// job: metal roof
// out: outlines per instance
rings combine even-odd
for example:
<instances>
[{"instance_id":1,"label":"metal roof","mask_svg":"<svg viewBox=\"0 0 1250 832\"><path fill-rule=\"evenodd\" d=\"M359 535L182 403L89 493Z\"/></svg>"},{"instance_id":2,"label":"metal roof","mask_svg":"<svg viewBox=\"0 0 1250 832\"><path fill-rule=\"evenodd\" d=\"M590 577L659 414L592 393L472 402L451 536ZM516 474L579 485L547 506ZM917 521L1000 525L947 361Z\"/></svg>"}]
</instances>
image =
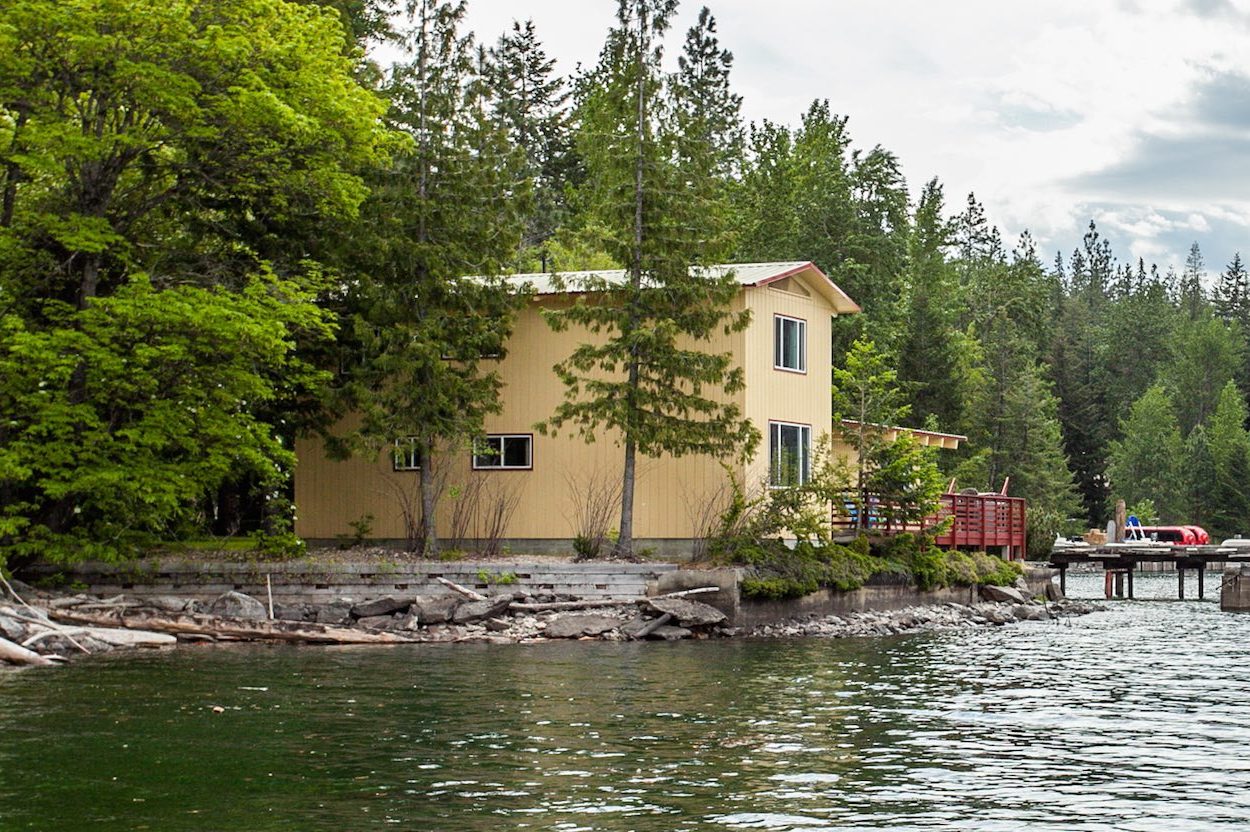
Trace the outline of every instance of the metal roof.
<instances>
[{"instance_id":1,"label":"metal roof","mask_svg":"<svg viewBox=\"0 0 1250 832\"><path fill-rule=\"evenodd\" d=\"M741 285L747 287L760 286L798 274L805 274L815 278L813 287L828 299L838 312L859 312L861 308L826 275L810 261L785 261L781 262L722 264L706 267L705 272L710 277L720 277L730 272ZM507 276L506 280L519 288L526 287L537 295L547 295L584 292L589 281L594 280L623 285L626 280L626 269L518 274ZM562 283L562 287L556 285L557 276Z\"/></svg>"}]
</instances>

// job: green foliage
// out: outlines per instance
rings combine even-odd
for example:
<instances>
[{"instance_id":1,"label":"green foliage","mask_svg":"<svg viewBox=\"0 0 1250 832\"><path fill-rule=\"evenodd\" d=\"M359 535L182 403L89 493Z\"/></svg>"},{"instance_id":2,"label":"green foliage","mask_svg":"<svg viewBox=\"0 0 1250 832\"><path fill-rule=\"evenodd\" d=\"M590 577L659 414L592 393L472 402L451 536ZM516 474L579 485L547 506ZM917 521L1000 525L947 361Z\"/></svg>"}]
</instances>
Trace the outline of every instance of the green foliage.
<instances>
[{"instance_id":1,"label":"green foliage","mask_svg":"<svg viewBox=\"0 0 1250 832\"><path fill-rule=\"evenodd\" d=\"M275 488L294 458L273 427L258 419L252 407L276 398L287 370L302 371L294 354L294 332L324 327L320 313L294 285L270 276L254 278L240 293L183 286L159 292L142 276L81 311L49 305L45 312L53 326L36 329L12 314L0 320L0 410L6 417L0 433L0 489L8 496L0 507L0 544L11 558L68 561L87 558L113 560L134 553L188 515L201 495L245 470Z\"/></svg>"},{"instance_id":2,"label":"green foliage","mask_svg":"<svg viewBox=\"0 0 1250 832\"><path fill-rule=\"evenodd\" d=\"M684 106L699 97L685 76L667 78L661 68L662 40L676 6L674 0L620 0L616 25L609 33L597 66L579 80L577 148L587 173L576 199L588 226L602 232L598 246L626 269L623 282L592 276L571 285L556 278L567 289L584 292L571 307L546 311L548 323L558 331L578 326L599 337L580 345L555 367L567 397L538 429L547 433L570 427L588 442L607 431L623 445L624 459L619 551L631 555L636 456L704 454L716 457L750 457L760 435L735 404L720 400L715 391L730 393L743 389L743 372L726 352L711 351L700 342L746 327L749 317L728 308L739 287L732 274L705 268L724 259L728 228L723 184L715 177L716 148L698 115L703 109Z\"/></svg>"},{"instance_id":3,"label":"green foliage","mask_svg":"<svg viewBox=\"0 0 1250 832\"><path fill-rule=\"evenodd\" d=\"M355 520L349 521L348 525L352 534L339 536L339 549L348 549L362 546L372 534L375 517L372 513L366 513Z\"/></svg>"},{"instance_id":4,"label":"green foliage","mask_svg":"<svg viewBox=\"0 0 1250 832\"><path fill-rule=\"evenodd\" d=\"M1161 385L1155 385L1148 389L1133 405L1121 428L1122 438L1111 443L1108 470L1113 495L1131 506L1148 500L1165 523L1176 523L1184 521L1182 477L1186 463L1183 441L1171 397Z\"/></svg>"},{"instance_id":5,"label":"green foliage","mask_svg":"<svg viewBox=\"0 0 1250 832\"><path fill-rule=\"evenodd\" d=\"M478 583L490 585L511 585L517 582L518 577L514 572L508 571L496 573L482 568L477 571L475 575Z\"/></svg>"}]
</instances>

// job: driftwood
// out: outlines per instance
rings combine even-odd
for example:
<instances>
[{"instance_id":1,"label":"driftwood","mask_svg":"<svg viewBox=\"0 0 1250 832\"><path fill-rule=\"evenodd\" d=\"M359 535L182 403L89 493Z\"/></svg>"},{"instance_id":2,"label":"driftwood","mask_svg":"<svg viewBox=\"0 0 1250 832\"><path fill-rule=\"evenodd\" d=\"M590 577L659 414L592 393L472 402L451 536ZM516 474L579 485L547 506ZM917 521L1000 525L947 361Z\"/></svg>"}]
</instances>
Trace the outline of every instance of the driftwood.
<instances>
[{"instance_id":1,"label":"driftwood","mask_svg":"<svg viewBox=\"0 0 1250 832\"><path fill-rule=\"evenodd\" d=\"M666 624L672 619L672 615L668 613L664 614L652 620L631 635L631 639L640 640L644 639L660 627Z\"/></svg>"},{"instance_id":2,"label":"driftwood","mask_svg":"<svg viewBox=\"0 0 1250 832\"><path fill-rule=\"evenodd\" d=\"M72 641L71 635L83 635L105 643L114 647L141 648L173 646L177 641L176 637L170 634L145 630L93 627L77 627L49 629L28 638L23 642L23 646L27 647L46 638L61 636Z\"/></svg>"},{"instance_id":3,"label":"driftwood","mask_svg":"<svg viewBox=\"0 0 1250 832\"><path fill-rule=\"evenodd\" d=\"M435 578L437 582L451 589L455 592L474 601L485 601L489 600L487 597L473 590L458 584L440 576Z\"/></svg>"},{"instance_id":4,"label":"driftwood","mask_svg":"<svg viewBox=\"0 0 1250 832\"><path fill-rule=\"evenodd\" d=\"M658 598L675 598L720 591L718 587L702 587L655 596L609 599L596 599L577 601L543 602L539 603L527 602L513 602L508 609L526 612L562 611L634 605Z\"/></svg>"},{"instance_id":5,"label":"driftwood","mask_svg":"<svg viewBox=\"0 0 1250 832\"><path fill-rule=\"evenodd\" d=\"M50 658L42 655L5 639L0 637L0 660L12 663L39 666L48 666L56 663Z\"/></svg>"},{"instance_id":6,"label":"driftwood","mask_svg":"<svg viewBox=\"0 0 1250 832\"><path fill-rule=\"evenodd\" d=\"M281 620L247 620L207 615L119 609L111 612L91 613L78 610L56 610L51 613L57 620L100 627L146 630L177 635L208 635L223 639L284 641L323 644L388 644L411 643L414 639L390 633L366 632L349 628Z\"/></svg>"},{"instance_id":7,"label":"driftwood","mask_svg":"<svg viewBox=\"0 0 1250 832\"><path fill-rule=\"evenodd\" d=\"M73 631L63 627L49 620L45 611L26 605L36 615L30 616L23 614L12 608L6 607L0 608L0 615L41 628L48 635L61 635L72 645L85 654L91 652L73 637ZM27 647L30 639L26 643Z\"/></svg>"}]
</instances>

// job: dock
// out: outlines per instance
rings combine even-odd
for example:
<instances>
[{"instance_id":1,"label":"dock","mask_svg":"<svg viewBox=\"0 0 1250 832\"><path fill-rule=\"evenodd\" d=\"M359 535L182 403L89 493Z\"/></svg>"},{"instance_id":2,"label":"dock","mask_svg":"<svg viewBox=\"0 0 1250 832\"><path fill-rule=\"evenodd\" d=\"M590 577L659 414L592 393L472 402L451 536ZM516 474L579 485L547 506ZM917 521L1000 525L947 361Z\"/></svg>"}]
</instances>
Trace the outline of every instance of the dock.
<instances>
[{"instance_id":1,"label":"dock","mask_svg":"<svg viewBox=\"0 0 1250 832\"><path fill-rule=\"evenodd\" d=\"M1066 572L1070 566L1099 564L1108 574L1108 597L1111 597L1111 583L1115 583L1115 595L1123 597L1126 589L1128 598L1134 598L1133 575L1140 563L1171 563L1176 567L1178 578L1177 598L1181 600L1185 599L1185 573L1190 570L1197 573L1198 600L1205 598L1205 573L1212 564L1250 564L1250 546L1200 545L1176 545L1125 542L1101 545L1077 544L1053 548L1048 564L1059 571L1060 588L1066 595Z\"/></svg>"}]
</instances>

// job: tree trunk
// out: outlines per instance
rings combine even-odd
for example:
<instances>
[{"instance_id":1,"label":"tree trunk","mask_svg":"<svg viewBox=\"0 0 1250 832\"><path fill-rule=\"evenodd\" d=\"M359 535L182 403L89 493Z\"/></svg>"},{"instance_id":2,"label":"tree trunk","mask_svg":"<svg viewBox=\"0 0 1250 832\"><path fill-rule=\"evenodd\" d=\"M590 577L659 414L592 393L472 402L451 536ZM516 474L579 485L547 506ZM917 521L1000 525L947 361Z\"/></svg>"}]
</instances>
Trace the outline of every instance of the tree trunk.
<instances>
[{"instance_id":1,"label":"tree trunk","mask_svg":"<svg viewBox=\"0 0 1250 832\"><path fill-rule=\"evenodd\" d=\"M248 620L184 613L164 613L139 610L90 613L74 610L52 610L49 615L60 621L110 628L136 629L175 634L192 635L205 634L243 640L283 641L325 644L388 644L409 643L415 639L392 633L370 632L344 627L280 620Z\"/></svg>"},{"instance_id":2,"label":"tree trunk","mask_svg":"<svg viewBox=\"0 0 1250 832\"><path fill-rule=\"evenodd\" d=\"M617 557L633 558L633 519L634 497L636 474L636 447L632 437L625 440L625 454L622 487L621 515L619 533L615 553Z\"/></svg>"},{"instance_id":3,"label":"tree trunk","mask_svg":"<svg viewBox=\"0 0 1250 832\"><path fill-rule=\"evenodd\" d=\"M436 528L436 487L433 466L433 456L434 444L432 440L424 440L422 447L422 458L420 462L420 481L422 517L421 521L422 535L421 553L423 557L431 558L437 556L438 540Z\"/></svg>"}]
</instances>

